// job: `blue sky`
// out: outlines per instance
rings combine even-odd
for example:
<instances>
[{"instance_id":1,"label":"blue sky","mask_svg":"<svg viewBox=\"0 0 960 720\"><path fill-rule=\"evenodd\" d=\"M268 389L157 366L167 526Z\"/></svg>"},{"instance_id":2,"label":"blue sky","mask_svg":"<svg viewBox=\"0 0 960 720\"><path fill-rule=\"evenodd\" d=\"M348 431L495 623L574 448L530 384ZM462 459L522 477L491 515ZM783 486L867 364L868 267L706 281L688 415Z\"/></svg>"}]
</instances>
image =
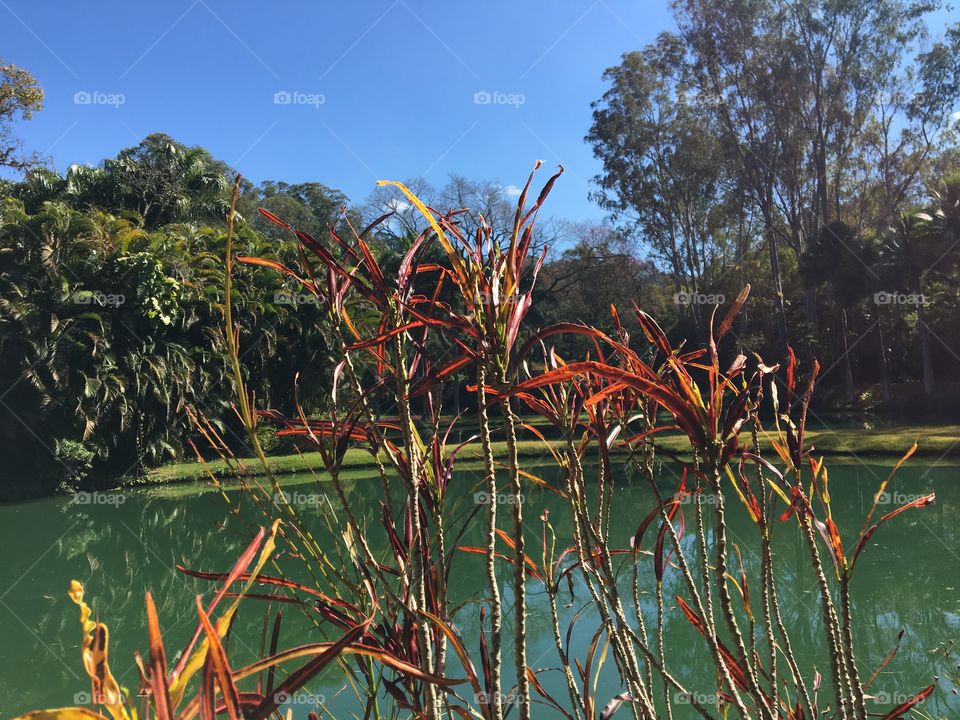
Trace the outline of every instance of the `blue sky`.
<instances>
[{"instance_id":1,"label":"blue sky","mask_svg":"<svg viewBox=\"0 0 960 720\"><path fill-rule=\"evenodd\" d=\"M202 145L253 180L278 179L292 182L314 180L342 189L354 201L363 201L378 179L404 179L421 175L440 186L451 173L521 185L535 159L566 165L567 173L551 197L549 214L577 220L601 220L603 212L587 199L589 180L600 168L583 139L591 120L590 103L605 91L601 73L626 51L638 48L672 25L665 0L494 1L368 0L360 2L262 3L217 1L54 3L19 0L0 0L3 60L28 68L46 90L45 109L17 129L29 148L51 155L59 170L75 162L94 164L155 131L164 131L183 143Z\"/></svg>"}]
</instances>

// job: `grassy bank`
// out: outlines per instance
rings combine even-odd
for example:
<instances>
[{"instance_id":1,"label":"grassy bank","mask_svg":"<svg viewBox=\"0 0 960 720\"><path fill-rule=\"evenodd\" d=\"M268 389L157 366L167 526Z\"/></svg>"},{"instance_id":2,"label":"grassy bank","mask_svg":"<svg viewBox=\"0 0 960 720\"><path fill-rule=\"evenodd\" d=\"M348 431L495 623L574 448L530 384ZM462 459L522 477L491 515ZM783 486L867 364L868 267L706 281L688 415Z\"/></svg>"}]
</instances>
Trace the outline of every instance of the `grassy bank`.
<instances>
[{"instance_id":1,"label":"grassy bank","mask_svg":"<svg viewBox=\"0 0 960 720\"><path fill-rule=\"evenodd\" d=\"M847 428L832 430L809 430L807 434L817 453L842 458L885 458L893 460L900 457L915 440L919 443L918 454L929 460L960 458L960 425L908 426L869 429ZM156 484L201 481L208 479L208 472L198 461L166 465L151 471L145 476L130 479L131 483ZM322 463L318 453L299 454L275 456L270 459L274 473L281 474L319 472ZM531 464L540 459L549 459L549 451L540 440L526 440L519 443L520 457ZM664 451L683 455L690 450L685 436L664 434L658 437L658 444ZM344 460L345 470L359 470L373 466L371 456L364 450L349 450ZM208 468L218 477L232 477L232 472L222 460L208 462ZM244 466L255 476L263 473L255 459L245 459ZM465 461L478 456L479 446L476 452L466 449L460 455ZM505 452L505 443L495 443L495 450L501 458ZM555 448L561 441L550 441Z\"/></svg>"}]
</instances>

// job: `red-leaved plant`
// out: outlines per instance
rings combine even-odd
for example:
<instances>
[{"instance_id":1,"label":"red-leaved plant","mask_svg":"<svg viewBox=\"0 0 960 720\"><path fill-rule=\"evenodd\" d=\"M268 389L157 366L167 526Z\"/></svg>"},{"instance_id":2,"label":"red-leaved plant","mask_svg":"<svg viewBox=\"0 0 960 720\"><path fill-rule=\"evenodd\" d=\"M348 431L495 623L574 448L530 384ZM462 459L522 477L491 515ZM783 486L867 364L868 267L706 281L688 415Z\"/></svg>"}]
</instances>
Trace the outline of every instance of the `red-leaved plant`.
<instances>
[{"instance_id":1,"label":"red-leaved plant","mask_svg":"<svg viewBox=\"0 0 960 720\"><path fill-rule=\"evenodd\" d=\"M132 694L119 687L108 669L106 625L91 620L78 583L70 588L84 627L83 658L96 700L114 718L265 718L277 713L282 695L307 685L335 662L349 675L363 717L482 718L531 717L536 702L569 720L607 720L624 709L645 720L673 716L678 696L700 717L866 720L867 715L900 718L934 691L932 684L894 708L874 708L867 691L892 654L864 681L859 672L851 621L850 584L854 567L878 527L906 510L934 502L931 494L874 519L884 481L855 541L845 544L832 518L826 465L805 444L806 418L818 367L814 364L803 392L797 391L797 362L791 351L783 369L738 352L724 368L720 352L749 296L748 286L711 326L707 348L677 349L652 317L634 308L642 342L633 340L612 307L612 334L571 322L535 330L524 326L545 252L533 253L536 216L560 172L527 204L533 173L521 193L512 228L502 243L483 218L472 238L460 231L461 209L442 214L427 207L400 183L393 183L423 215L427 225L389 274L368 241L380 221L359 232L344 218L319 240L263 210L264 217L295 234L301 251L297 268L266 258L232 256L233 208L228 219L225 337L237 391L237 410L269 483L240 476L264 514L281 518L259 534L229 572L180 570L219 584L213 602L197 602L198 628L175 664L168 662L154 602L147 596L149 654L141 664L140 711ZM231 304L233 261L285 274L319 302L331 357L330 389L325 406L287 416L258 406L245 386ZM830 659L829 678L800 663L781 613L772 535L779 525L800 533L818 582L823 646ZM323 545L285 495L258 440L261 422L317 451L337 497L328 520L331 542ZM291 603L334 637L281 650L281 614L264 615L262 659L238 669L231 664L223 643L240 600ZM384 493L377 514L390 551L379 559L366 540L363 512L352 503L342 481L343 461L351 449L369 452ZM463 554L483 555L488 593L480 599L478 646L468 647L456 626L448 591L451 568ZM551 694L527 659L526 600L533 584L547 595L553 640L566 691L562 699ZM703 638L702 655L717 673L714 688L688 688L674 671L677 661L663 631L670 611L683 616ZM627 545L611 539L612 494L619 477L615 453L649 486L653 508L641 518ZM547 511L539 517L539 549L524 532L523 487L530 482L560 495L573 536L560 539ZM488 503L454 517L458 501L450 480L466 448L478 442ZM570 637L580 612L561 630L559 596L584 592L600 622L583 657L574 657ZM756 529L759 568L752 579L728 537L727 501L740 501ZM460 418L443 411L448 385L464 377L477 397L477 432L453 442ZM523 431L542 441L561 472L559 487L520 467L517 435ZM497 563L510 565L514 613L513 686L501 660L503 610ZM623 690L612 697L596 698L598 676L609 647ZM548 343L562 333L586 338L590 351L581 359L564 359ZM91 708L62 708L22 716L46 720L105 717ZM666 454L681 467L679 485L665 494L656 462ZM498 469L504 470L513 513L505 524L497 516ZM309 585L285 578L281 558L299 558L314 581ZM662 432L682 433L690 453L674 454L657 445ZM197 418L197 429L209 445L229 455L213 424ZM460 538L475 522L483 522L485 545L467 546ZM644 616L639 597L649 589L656 595L656 618ZM677 573L676 610L664 598L668 574ZM770 402L775 427L763 427L759 407ZM652 562L654 586L644 587L640 569Z\"/></svg>"}]
</instances>

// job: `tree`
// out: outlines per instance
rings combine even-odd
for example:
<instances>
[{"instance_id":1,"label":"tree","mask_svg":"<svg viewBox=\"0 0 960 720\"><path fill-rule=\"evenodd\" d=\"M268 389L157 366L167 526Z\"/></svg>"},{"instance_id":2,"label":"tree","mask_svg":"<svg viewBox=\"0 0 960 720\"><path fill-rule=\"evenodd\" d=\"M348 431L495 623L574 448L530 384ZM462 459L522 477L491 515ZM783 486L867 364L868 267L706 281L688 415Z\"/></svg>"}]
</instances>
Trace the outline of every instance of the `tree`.
<instances>
[{"instance_id":1,"label":"tree","mask_svg":"<svg viewBox=\"0 0 960 720\"><path fill-rule=\"evenodd\" d=\"M631 303L635 302L645 308L664 309L668 308L667 285L662 275L652 263L637 256L633 245L625 235L607 226L581 225L573 227L574 243L555 259L544 266L538 281L534 305L537 323L544 325L559 322L578 322L612 332L611 305L618 308L627 327L634 327ZM561 354L566 356L572 347L560 347Z\"/></svg>"},{"instance_id":2,"label":"tree","mask_svg":"<svg viewBox=\"0 0 960 720\"><path fill-rule=\"evenodd\" d=\"M142 219L146 229L151 230L168 223L196 220L223 220L228 207L225 192L227 184L220 164L216 163L205 149L198 147L185 147L163 134L156 133L148 136L136 146L122 150L115 158L106 160L97 168L73 165L67 173L67 191L77 206L108 208L116 212L135 211Z\"/></svg>"},{"instance_id":3,"label":"tree","mask_svg":"<svg viewBox=\"0 0 960 720\"><path fill-rule=\"evenodd\" d=\"M926 298L924 292L931 275L935 274L938 266L947 250L942 244L943 237L931 229L932 218L925 212L916 209L902 212L885 234L880 252L880 266L892 290L910 294L917 313L917 328L921 349L924 391L927 397L932 397L936 389L930 329L926 321Z\"/></svg>"},{"instance_id":4,"label":"tree","mask_svg":"<svg viewBox=\"0 0 960 720\"><path fill-rule=\"evenodd\" d=\"M335 226L340 218L342 209L347 212L347 217L356 225L362 222L355 211L347 210L349 199L341 192L317 182L289 184L281 181L267 180L246 194L243 205L243 214L257 232L268 237L289 238L289 234L259 215L257 208L262 207L282 218L297 229L308 233L318 239L325 238L329 227Z\"/></svg>"},{"instance_id":5,"label":"tree","mask_svg":"<svg viewBox=\"0 0 960 720\"><path fill-rule=\"evenodd\" d=\"M814 287L826 284L829 288L830 297L839 311L841 348L839 353L843 364L846 396L849 403L855 402L854 382L849 343L848 310L865 297L878 278L873 269L875 262L873 248L854 228L840 221L834 221L821 229L804 254L802 272L805 283ZM885 352L881 346L881 366L885 390L889 394L886 367Z\"/></svg>"},{"instance_id":6,"label":"tree","mask_svg":"<svg viewBox=\"0 0 960 720\"><path fill-rule=\"evenodd\" d=\"M23 154L21 141L14 135L13 126L18 120L29 120L33 113L42 109L44 94L36 80L28 71L13 64L5 64L0 57L0 167L7 167L19 170L24 170L37 164L39 158L34 154Z\"/></svg>"},{"instance_id":7,"label":"tree","mask_svg":"<svg viewBox=\"0 0 960 720\"><path fill-rule=\"evenodd\" d=\"M736 222L737 207L732 202L732 183L725 171L725 162L713 118L706 107L687 97L686 87L676 81L683 53L672 36L662 36L659 41L640 52L626 53L620 65L607 70L603 77L612 83L600 102L594 102L593 125L586 139L592 144L594 155L603 161L603 172L594 179L600 189L591 195L670 272L676 297L688 293L695 297L710 280L709 273L722 264L721 257L741 254L749 241L744 236L745 224ZM703 326L699 305L680 305L681 314L689 310L699 328Z\"/></svg>"},{"instance_id":8,"label":"tree","mask_svg":"<svg viewBox=\"0 0 960 720\"><path fill-rule=\"evenodd\" d=\"M419 198L428 205L444 212L457 210L456 221L464 238L474 238L482 220L495 229L492 240L500 244L507 239L512 229L516 205L515 193L519 192L516 188L492 181L476 181L454 173L439 191L421 177L403 183ZM369 223L384 214L391 213L391 217L377 228L378 237L387 246L400 251L427 226L424 217L393 187L378 187L370 196L361 211L365 222ZM563 223L545 219L536 224L532 246L535 253L554 245L567 237L567 230Z\"/></svg>"},{"instance_id":9,"label":"tree","mask_svg":"<svg viewBox=\"0 0 960 720\"><path fill-rule=\"evenodd\" d=\"M960 27L954 25L930 45L924 16L942 5L938 0L813 0L794 2L672 0L676 27L605 73L611 87L594 106L594 123L588 138L604 165L595 195L624 227L631 227L673 277L675 288L710 282L709 275L763 246L768 255L777 344L784 352L790 325L793 343L817 336L817 282L802 285L804 322L787 322L792 309L786 290L792 262L808 277L803 265L817 254L808 252L826 226L839 221L861 232L885 230L896 213L926 196L924 185L933 162L949 161L958 123L950 118L960 93Z\"/></svg>"},{"instance_id":10,"label":"tree","mask_svg":"<svg viewBox=\"0 0 960 720\"><path fill-rule=\"evenodd\" d=\"M3 386L0 461L15 484L29 477L34 492L48 492L65 477L55 449L79 442L94 454L97 479L135 472L182 456L195 430L186 409L214 418L227 418L218 428L227 443L237 447L237 436L229 433L231 385L226 376L225 345L219 329L222 324L224 229L187 223L169 224L149 233L136 217L120 217L99 209L78 210L62 200L47 200L32 214L18 198L5 198L0 209L0 382ZM332 364L318 321L321 310L317 305L288 300L279 294L288 289L277 274L247 267L235 275L236 324L245 347L244 364L251 370L250 386L264 402L283 412L294 413L293 377L301 377L300 403L309 412L327 397L326 377ZM266 239L244 224L237 239L237 252L264 257L296 257L293 241Z\"/></svg>"},{"instance_id":11,"label":"tree","mask_svg":"<svg viewBox=\"0 0 960 720\"><path fill-rule=\"evenodd\" d=\"M919 204L925 200L925 172L942 159L936 155L941 152L949 157L951 146L955 146L960 122L952 112L960 95L960 23L947 28L943 39L934 43L926 50L917 54L914 62L887 74L875 99L874 113L866 124L860 157L855 160L859 183L858 192L865 206L860 212L861 222L871 222L876 232L884 232L895 219L898 210L906 204Z\"/></svg>"}]
</instances>

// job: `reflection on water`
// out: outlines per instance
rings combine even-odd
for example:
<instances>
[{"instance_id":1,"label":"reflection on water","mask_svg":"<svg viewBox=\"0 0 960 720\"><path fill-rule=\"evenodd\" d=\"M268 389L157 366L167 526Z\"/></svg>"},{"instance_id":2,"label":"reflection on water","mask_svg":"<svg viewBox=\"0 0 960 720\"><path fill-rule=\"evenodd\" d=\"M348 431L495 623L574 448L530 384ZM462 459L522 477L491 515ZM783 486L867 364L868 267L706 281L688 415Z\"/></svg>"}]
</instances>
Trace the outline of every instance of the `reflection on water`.
<instances>
[{"instance_id":1,"label":"reflection on water","mask_svg":"<svg viewBox=\"0 0 960 720\"><path fill-rule=\"evenodd\" d=\"M0 719L31 709L71 704L89 688L79 658L80 631L76 608L64 594L70 578L82 580L94 611L110 626L112 667L121 684L136 689L135 650L145 651L144 592L150 588L156 600L169 654L186 643L195 625L195 595L210 592L210 584L175 571L176 564L212 571L226 571L264 519L237 491L228 494L236 513L220 493L198 488L171 488L85 498L79 503L56 498L0 507L0 616L5 635L0 647ZM882 528L858 563L853 590L862 678L866 679L892 647L901 628L906 630L900 651L871 687L871 694L894 701L898 694L909 694L940 677L938 690L924 708L955 717L960 705L952 691L958 657L949 646L960 633L960 493L955 469L912 465L901 470L888 499L896 505L916 494L937 491L936 505L901 516ZM819 607L815 582L797 533L783 523L773 546L780 560L782 614L804 667L829 671L819 648ZM686 686L708 693L715 683L700 639L675 607L673 596L686 594L674 570L666 579L666 632L669 663ZM848 540L857 534L877 485L889 469L880 466L834 465L830 473L835 520ZM552 640L546 597L538 583L529 581L529 660L547 687L565 698ZM483 558L462 553L451 576L451 606L462 606L455 619L470 649L478 646L478 600L484 593ZM611 526L614 543L624 548L652 504L649 490L625 478L616 485ZM539 514L548 508L561 545L571 537L559 497L531 485L525 497L529 554L540 559ZM295 477L284 484L323 546L331 548L333 527L320 517L325 485ZM248 661L259 653L264 604L244 603L229 649L239 663ZM386 543L377 521L381 484L361 478L347 484L355 506L368 508L369 541L377 555L386 555ZM357 703L335 667L310 688L338 716L345 716ZM324 628L293 606L285 607L281 647L325 639ZM730 511L731 539L740 546L748 573L756 567L753 530L746 515L737 506ZM450 508L451 524L472 508L477 476L466 471L456 478L450 489L461 500ZM599 623L589 607L580 614L571 635L572 655L583 655ZM589 599L583 588L574 587L574 595L562 590L562 632ZM601 705L622 689L606 666L597 693ZM308 579L298 561L281 557L278 561L294 579ZM482 545L481 527L468 527L459 544ZM512 597L504 566L504 618L509 630ZM644 613L654 624L654 596L650 591L641 596ZM653 587L651 562L642 560L642 587ZM671 466L661 472L664 487L676 485ZM298 718L317 708L304 703L293 709ZM623 589L629 598L629 570L625 567ZM551 717L549 709L540 706L534 716ZM686 717L681 706L674 716Z\"/></svg>"}]
</instances>

